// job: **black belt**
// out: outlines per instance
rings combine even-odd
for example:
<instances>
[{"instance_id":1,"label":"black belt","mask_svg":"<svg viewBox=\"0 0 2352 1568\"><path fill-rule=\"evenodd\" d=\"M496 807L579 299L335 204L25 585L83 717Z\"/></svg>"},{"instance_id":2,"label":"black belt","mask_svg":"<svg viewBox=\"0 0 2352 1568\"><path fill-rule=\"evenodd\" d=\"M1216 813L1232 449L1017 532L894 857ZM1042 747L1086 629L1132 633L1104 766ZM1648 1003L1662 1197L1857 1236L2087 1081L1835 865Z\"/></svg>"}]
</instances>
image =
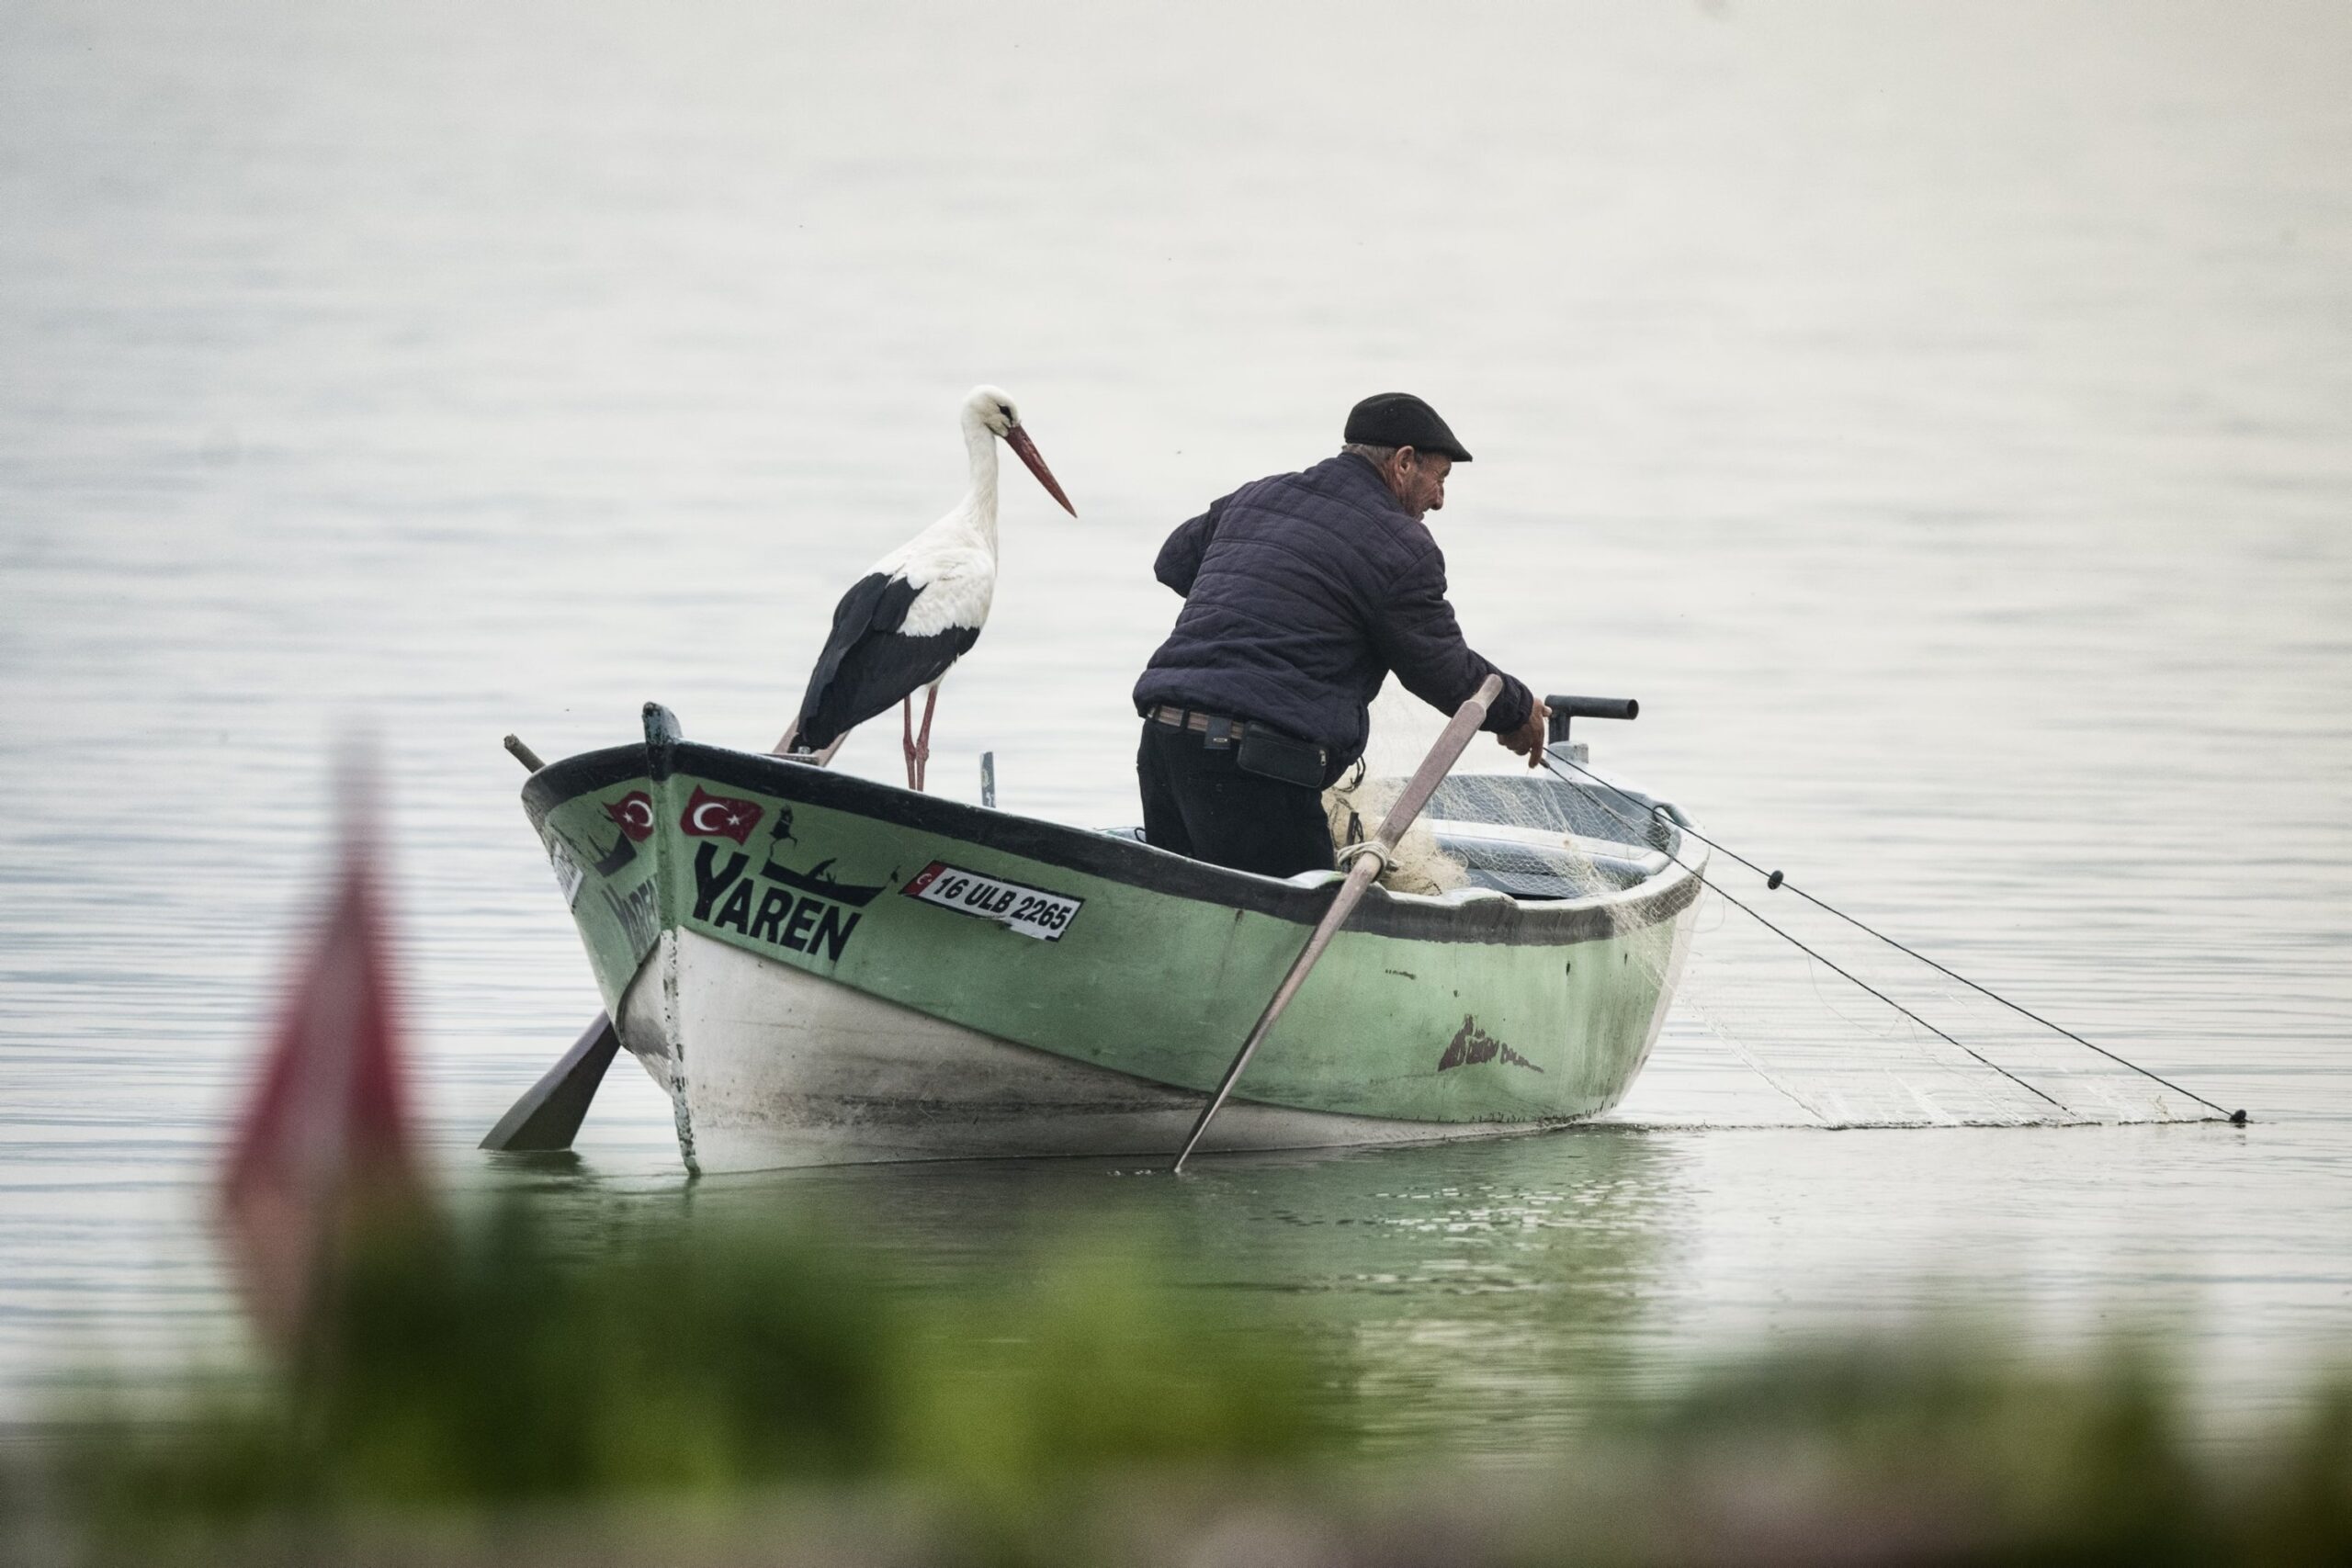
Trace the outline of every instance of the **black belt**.
<instances>
[{"instance_id":1,"label":"black belt","mask_svg":"<svg viewBox=\"0 0 2352 1568\"><path fill-rule=\"evenodd\" d=\"M1170 727L1203 733L1209 738L1209 743L1216 745L1227 744L1240 734L1248 721L1241 718L1166 705L1145 710L1144 716Z\"/></svg>"},{"instance_id":2,"label":"black belt","mask_svg":"<svg viewBox=\"0 0 2352 1568\"><path fill-rule=\"evenodd\" d=\"M1238 747L1238 759L1243 770L1319 789L1328 754L1327 750L1259 722L1170 705L1161 705L1144 710L1142 717L1170 728L1202 734L1205 748L1218 750Z\"/></svg>"}]
</instances>

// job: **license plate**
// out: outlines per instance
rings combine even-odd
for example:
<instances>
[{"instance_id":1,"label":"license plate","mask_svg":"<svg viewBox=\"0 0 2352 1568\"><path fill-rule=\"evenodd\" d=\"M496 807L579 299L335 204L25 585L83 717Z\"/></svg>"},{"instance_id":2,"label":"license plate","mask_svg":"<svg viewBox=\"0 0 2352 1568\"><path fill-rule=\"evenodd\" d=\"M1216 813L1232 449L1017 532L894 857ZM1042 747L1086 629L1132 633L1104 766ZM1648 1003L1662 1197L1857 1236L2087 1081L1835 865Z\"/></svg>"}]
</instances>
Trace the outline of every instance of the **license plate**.
<instances>
[{"instance_id":1,"label":"license plate","mask_svg":"<svg viewBox=\"0 0 2352 1568\"><path fill-rule=\"evenodd\" d=\"M905 895L961 913L990 920L1023 935L1044 941L1058 941L1081 908L1081 899L1001 880L935 861L908 881L901 890Z\"/></svg>"}]
</instances>

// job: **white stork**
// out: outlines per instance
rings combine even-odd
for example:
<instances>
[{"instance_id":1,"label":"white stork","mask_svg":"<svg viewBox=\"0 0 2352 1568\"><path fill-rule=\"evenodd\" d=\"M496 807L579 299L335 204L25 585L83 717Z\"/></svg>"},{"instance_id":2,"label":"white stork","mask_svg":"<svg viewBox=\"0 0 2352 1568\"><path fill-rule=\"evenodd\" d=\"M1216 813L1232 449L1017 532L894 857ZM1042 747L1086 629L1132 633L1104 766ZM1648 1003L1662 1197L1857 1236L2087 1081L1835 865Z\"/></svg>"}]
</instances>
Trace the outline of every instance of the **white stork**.
<instances>
[{"instance_id":1,"label":"white stork","mask_svg":"<svg viewBox=\"0 0 2352 1568\"><path fill-rule=\"evenodd\" d=\"M1001 437L1065 511L1077 514L1023 428L1009 394L980 385L965 400L960 421L969 458L970 488L957 507L881 559L838 603L830 637L815 665L796 724L775 749L777 753L812 755L818 765L826 765L854 727L899 702L909 788L922 790L930 730L939 682L978 638L989 613L997 570L997 440ZM910 698L919 688L927 694L919 735L914 727Z\"/></svg>"}]
</instances>

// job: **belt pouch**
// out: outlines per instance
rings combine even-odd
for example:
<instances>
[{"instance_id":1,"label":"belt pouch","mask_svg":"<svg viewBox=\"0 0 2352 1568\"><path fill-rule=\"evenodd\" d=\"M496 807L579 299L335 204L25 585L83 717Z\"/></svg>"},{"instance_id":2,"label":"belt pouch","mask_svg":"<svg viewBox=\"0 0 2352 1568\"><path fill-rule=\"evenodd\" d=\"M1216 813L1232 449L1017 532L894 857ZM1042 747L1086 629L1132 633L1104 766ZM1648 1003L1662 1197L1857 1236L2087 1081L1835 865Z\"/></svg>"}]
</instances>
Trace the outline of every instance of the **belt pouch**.
<instances>
[{"instance_id":1,"label":"belt pouch","mask_svg":"<svg viewBox=\"0 0 2352 1568\"><path fill-rule=\"evenodd\" d=\"M1323 781L1326 756L1322 749L1253 721L1244 726L1240 744L1235 754L1236 764L1241 771L1289 784L1320 790Z\"/></svg>"}]
</instances>

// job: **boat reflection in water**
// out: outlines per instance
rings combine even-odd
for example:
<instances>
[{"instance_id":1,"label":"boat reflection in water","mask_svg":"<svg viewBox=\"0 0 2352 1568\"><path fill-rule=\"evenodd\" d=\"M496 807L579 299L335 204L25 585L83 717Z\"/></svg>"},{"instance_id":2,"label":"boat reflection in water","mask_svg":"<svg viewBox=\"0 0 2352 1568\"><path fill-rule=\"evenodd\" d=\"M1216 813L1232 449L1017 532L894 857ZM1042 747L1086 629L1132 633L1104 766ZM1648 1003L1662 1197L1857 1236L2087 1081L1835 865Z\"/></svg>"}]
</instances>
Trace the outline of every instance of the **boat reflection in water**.
<instances>
[{"instance_id":1,"label":"boat reflection in water","mask_svg":"<svg viewBox=\"0 0 2352 1568\"><path fill-rule=\"evenodd\" d=\"M1202 1328L1239 1340L1277 1337L1300 1350L1331 1380L1314 1395L1366 1451L1407 1451L1428 1442L1498 1457L1553 1453L1589 1422L1597 1401L1637 1381L1653 1354L1653 1330L1691 1207L1682 1156L1641 1131L1602 1124L1550 1134L1398 1147L1236 1155L1192 1165L1181 1179L1149 1167L1091 1158L940 1162L788 1170L702 1179L675 1193L641 1193L605 1212L602 1225L707 1229L716 1238L806 1215L923 1290L954 1292L1097 1253L1105 1277L1217 1305ZM608 1228L587 1243L592 1253L612 1245Z\"/></svg>"}]
</instances>

